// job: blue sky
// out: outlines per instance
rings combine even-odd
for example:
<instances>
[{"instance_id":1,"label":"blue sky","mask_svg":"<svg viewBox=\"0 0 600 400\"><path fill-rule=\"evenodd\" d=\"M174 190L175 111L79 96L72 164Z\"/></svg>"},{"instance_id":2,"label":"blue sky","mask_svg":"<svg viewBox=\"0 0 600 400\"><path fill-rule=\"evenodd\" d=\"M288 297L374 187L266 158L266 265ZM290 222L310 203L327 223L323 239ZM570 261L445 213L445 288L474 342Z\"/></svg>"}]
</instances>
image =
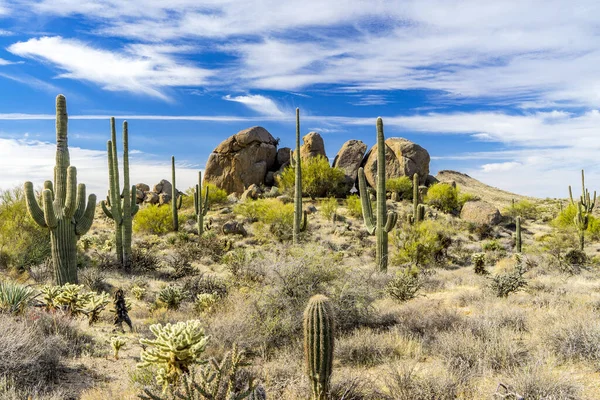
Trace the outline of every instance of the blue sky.
<instances>
[{"instance_id":1,"label":"blue sky","mask_svg":"<svg viewBox=\"0 0 600 400\"><path fill-rule=\"evenodd\" d=\"M228 136L255 124L265 127L287 147L294 141L294 108L301 107L302 134L317 130L323 135L330 160L345 140L360 139L371 145L375 142L375 118L383 116L386 137L403 136L425 147L432 157L431 170L455 169L502 189L542 197L565 197L567 184L579 185L579 170L584 167L592 190L600 180L597 158L600 147L600 73L600 4L596 1L463 1L441 0L392 1L288 1L96 0L0 0L0 169L0 189L30 180L39 185L52 175L54 147L54 98L59 92L67 96L72 164L78 167L78 179L102 197L107 187L105 146L109 135L109 115L129 120L132 155L132 181L152 184L170 176L170 156L175 154L180 172L179 187L191 186L211 151Z\"/></svg>"}]
</instances>

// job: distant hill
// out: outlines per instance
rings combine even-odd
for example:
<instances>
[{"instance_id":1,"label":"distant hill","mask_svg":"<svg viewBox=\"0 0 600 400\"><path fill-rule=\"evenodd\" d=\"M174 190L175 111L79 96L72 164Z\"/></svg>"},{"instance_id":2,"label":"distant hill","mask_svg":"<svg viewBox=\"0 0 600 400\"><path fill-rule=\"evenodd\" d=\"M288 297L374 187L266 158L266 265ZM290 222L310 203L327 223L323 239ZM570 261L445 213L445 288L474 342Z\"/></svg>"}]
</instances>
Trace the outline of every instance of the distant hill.
<instances>
[{"instance_id":1,"label":"distant hill","mask_svg":"<svg viewBox=\"0 0 600 400\"><path fill-rule=\"evenodd\" d=\"M500 209L510 205L513 199L517 201L525 199L532 201L539 200L535 198L516 194L493 187L485 184L463 173L450 170L442 170L435 177L441 182L455 181L460 191L464 193L468 193L478 197L487 202L493 204Z\"/></svg>"}]
</instances>

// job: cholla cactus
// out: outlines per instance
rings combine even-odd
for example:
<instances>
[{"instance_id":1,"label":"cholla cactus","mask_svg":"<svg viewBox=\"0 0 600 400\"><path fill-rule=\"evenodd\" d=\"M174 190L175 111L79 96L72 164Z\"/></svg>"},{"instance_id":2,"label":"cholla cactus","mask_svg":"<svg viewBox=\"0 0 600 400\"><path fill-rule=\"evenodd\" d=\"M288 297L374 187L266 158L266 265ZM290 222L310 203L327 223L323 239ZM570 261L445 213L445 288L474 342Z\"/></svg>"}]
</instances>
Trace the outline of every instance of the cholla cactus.
<instances>
[{"instance_id":1,"label":"cholla cactus","mask_svg":"<svg viewBox=\"0 0 600 400\"><path fill-rule=\"evenodd\" d=\"M138 300L142 300L145 296L147 292L147 289L139 286L134 286L131 288L131 292L136 299Z\"/></svg>"},{"instance_id":2,"label":"cholla cactus","mask_svg":"<svg viewBox=\"0 0 600 400\"><path fill-rule=\"evenodd\" d=\"M175 286L168 286L159 291L158 300L165 305L168 309L177 310L183 300L187 297L188 293L180 288Z\"/></svg>"},{"instance_id":3,"label":"cholla cactus","mask_svg":"<svg viewBox=\"0 0 600 400\"><path fill-rule=\"evenodd\" d=\"M118 354L120 349L126 346L127 341L119 337L114 336L116 337L112 337L110 343L112 347L114 352L114 356L115 360L118 360L119 358Z\"/></svg>"},{"instance_id":4,"label":"cholla cactus","mask_svg":"<svg viewBox=\"0 0 600 400\"><path fill-rule=\"evenodd\" d=\"M89 327L95 323L98 322L101 313L110 302L108 293L104 292L101 294L90 293L87 301L81 310L83 314L87 315Z\"/></svg>"},{"instance_id":5,"label":"cholla cactus","mask_svg":"<svg viewBox=\"0 0 600 400\"><path fill-rule=\"evenodd\" d=\"M141 339L139 343L149 347L141 352L142 363L138 364L138 367L154 366L158 367L157 382L166 390L169 384L176 383L183 374L187 374L192 365L202 363L201 357L205 350L206 344L209 338L205 334L198 319L185 322L180 322L176 324L167 324L163 326L159 324L150 325L150 329L155 335L156 339Z\"/></svg>"},{"instance_id":6,"label":"cholla cactus","mask_svg":"<svg viewBox=\"0 0 600 400\"><path fill-rule=\"evenodd\" d=\"M306 371L311 385L313 396L313 400L324 400L328 398L330 381L333 365L334 341L334 315L330 299L323 295L314 295L309 301L304 313L304 319L303 323L304 333L304 344Z\"/></svg>"},{"instance_id":7,"label":"cholla cactus","mask_svg":"<svg viewBox=\"0 0 600 400\"><path fill-rule=\"evenodd\" d=\"M485 261L486 257L485 253L474 253L471 257L474 267L474 272L477 274L483 275L487 274L487 272L485 268Z\"/></svg>"},{"instance_id":8,"label":"cholla cactus","mask_svg":"<svg viewBox=\"0 0 600 400\"><path fill-rule=\"evenodd\" d=\"M89 301L91 297L91 293L83 293L84 285L66 284L61 287L59 293L54 300L54 303L59 307L65 308L69 315L73 316L77 316L83 313L86 305Z\"/></svg>"},{"instance_id":9,"label":"cholla cactus","mask_svg":"<svg viewBox=\"0 0 600 400\"><path fill-rule=\"evenodd\" d=\"M194 308L197 312L202 313L208 313L212 312L219 301L220 297L217 293L201 293L196 295L196 299L194 303Z\"/></svg>"}]
</instances>

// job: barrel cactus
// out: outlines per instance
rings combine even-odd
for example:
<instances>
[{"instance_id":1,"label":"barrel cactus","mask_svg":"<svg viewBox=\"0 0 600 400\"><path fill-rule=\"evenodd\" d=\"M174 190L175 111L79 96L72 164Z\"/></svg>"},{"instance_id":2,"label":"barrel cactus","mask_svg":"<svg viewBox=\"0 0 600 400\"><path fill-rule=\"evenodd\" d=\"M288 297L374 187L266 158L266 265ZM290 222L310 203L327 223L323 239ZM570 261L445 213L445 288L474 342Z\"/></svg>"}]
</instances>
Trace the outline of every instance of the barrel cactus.
<instances>
[{"instance_id":1,"label":"barrel cactus","mask_svg":"<svg viewBox=\"0 0 600 400\"><path fill-rule=\"evenodd\" d=\"M333 307L330 300L325 295L315 295L309 301L304 313L304 319L303 323L304 333L304 347L306 371L312 388L313 400L324 400L328 398L333 365L334 343L334 336L335 332Z\"/></svg>"},{"instance_id":2,"label":"barrel cactus","mask_svg":"<svg viewBox=\"0 0 600 400\"><path fill-rule=\"evenodd\" d=\"M59 285L78 282L77 269L77 251L76 246L77 240L91 228L95 212L96 198L95 194L90 194L86 205L86 188L84 184L77 185L77 171L75 167L70 165L70 158L68 149L67 128L68 120L66 104L66 98L62 95L58 95L56 99L56 137L57 141L56 158L56 164L54 170L54 183L48 180L44 184L41 206L38 202L31 182L25 182L24 187L28 211L36 223L41 226L49 229L55 277L55 281Z\"/></svg>"}]
</instances>

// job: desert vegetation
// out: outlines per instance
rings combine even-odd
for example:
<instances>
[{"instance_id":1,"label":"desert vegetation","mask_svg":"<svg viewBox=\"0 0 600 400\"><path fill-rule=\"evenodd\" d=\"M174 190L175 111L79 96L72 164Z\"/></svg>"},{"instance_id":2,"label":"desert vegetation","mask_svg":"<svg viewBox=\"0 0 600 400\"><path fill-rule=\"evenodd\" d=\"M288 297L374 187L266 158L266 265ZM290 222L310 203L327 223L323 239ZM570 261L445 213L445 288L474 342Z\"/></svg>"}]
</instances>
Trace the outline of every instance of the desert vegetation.
<instances>
[{"instance_id":1,"label":"desert vegetation","mask_svg":"<svg viewBox=\"0 0 600 400\"><path fill-rule=\"evenodd\" d=\"M491 188L473 193L467 176L454 174L463 185L447 179L436 183L418 174L388 178L383 120L373 121L377 148L376 185L368 186L368 164L356 169L358 195L344 190L346 173L321 157L301 158L300 115L297 109L296 149L271 188L263 187L236 197L198 175L198 184L184 193L175 188L175 167L173 162L170 205L137 204L136 186L131 184L128 164L129 128L123 124L123 169L120 177L114 119L110 121L107 178L110 188L107 199L96 206L95 194L88 197L68 159L66 100L57 97L57 171L54 182L2 189L0 200L0 398L11 399L316 399L557 399L599 399L600 327L599 225L594 200L583 182L582 197L559 200L500 196ZM464 210L480 213L489 222L479 222ZM131 320L131 327L114 322L125 314ZM124 291L125 299L119 304L117 289Z\"/></svg>"}]
</instances>

